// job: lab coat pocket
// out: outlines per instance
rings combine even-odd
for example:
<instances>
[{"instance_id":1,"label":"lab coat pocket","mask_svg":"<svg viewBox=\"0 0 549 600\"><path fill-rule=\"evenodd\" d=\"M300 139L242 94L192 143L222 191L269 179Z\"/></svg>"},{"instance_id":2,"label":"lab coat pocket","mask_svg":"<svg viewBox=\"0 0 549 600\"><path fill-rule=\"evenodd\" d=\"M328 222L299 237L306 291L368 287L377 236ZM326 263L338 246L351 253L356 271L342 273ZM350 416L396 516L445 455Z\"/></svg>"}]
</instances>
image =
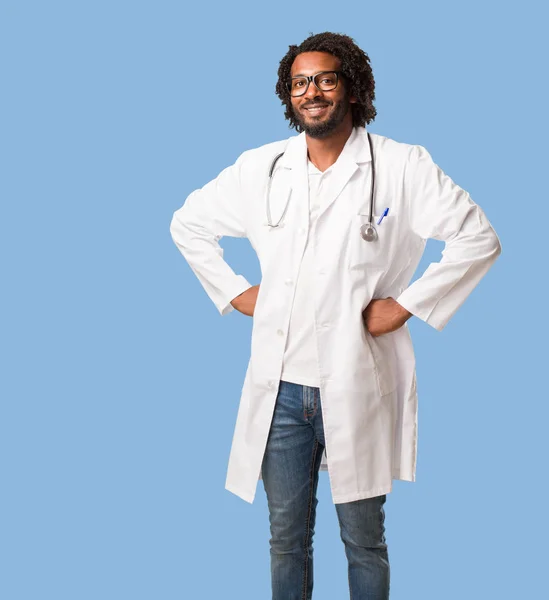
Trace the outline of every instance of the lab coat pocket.
<instances>
[{"instance_id":1,"label":"lab coat pocket","mask_svg":"<svg viewBox=\"0 0 549 600\"><path fill-rule=\"evenodd\" d=\"M369 218L368 214L359 214L354 216L352 226L349 259L349 268L352 270L365 270L372 267L379 268L383 268L388 267L392 250L396 243L396 232L398 217L395 213L390 213L384 217L379 225L377 224L382 215L373 215L373 223L377 233L377 239L373 241L368 241L364 240L361 234L361 226L369 223Z\"/></svg>"},{"instance_id":2,"label":"lab coat pocket","mask_svg":"<svg viewBox=\"0 0 549 600\"><path fill-rule=\"evenodd\" d=\"M366 340L370 348L374 360L378 382L379 390L381 396L387 395L395 390L397 386L397 377L396 360L395 343L398 338L394 334L397 332L392 332L374 337L365 329Z\"/></svg>"}]
</instances>

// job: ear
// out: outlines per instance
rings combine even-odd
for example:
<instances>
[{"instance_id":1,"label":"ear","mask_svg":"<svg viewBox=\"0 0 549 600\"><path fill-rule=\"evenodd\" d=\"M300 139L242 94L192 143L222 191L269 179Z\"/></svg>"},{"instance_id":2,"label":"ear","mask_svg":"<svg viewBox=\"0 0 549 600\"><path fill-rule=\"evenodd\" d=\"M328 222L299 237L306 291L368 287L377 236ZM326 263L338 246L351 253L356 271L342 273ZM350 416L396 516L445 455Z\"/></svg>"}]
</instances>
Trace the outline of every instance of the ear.
<instances>
[{"instance_id":1,"label":"ear","mask_svg":"<svg viewBox=\"0 0 549 600\"><path fill-rule=\"evenodd\" d=\"M355 96L351 96L349 99L349 102L352 103L357 103L357 98Z\"/></svg>"}]
</instances>

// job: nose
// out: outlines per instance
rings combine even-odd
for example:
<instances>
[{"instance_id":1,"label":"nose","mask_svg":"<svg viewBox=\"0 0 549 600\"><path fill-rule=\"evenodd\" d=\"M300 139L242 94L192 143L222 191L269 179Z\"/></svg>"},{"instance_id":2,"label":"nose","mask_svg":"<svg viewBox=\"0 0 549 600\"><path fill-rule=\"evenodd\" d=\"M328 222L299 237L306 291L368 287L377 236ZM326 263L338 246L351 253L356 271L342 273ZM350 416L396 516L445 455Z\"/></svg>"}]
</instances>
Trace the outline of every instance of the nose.
<instances>
[{"instance_id":1,"label":"nose","mask_svg":"<svg viewBox=\"0 0 549 600\"><path fill-rule=\"evenodd\" d=\"M322 91L317 88L313 81L311 81L305 94L304 93L304 97L308 100L313 100L317 98L322 99L324 98Z\"/></svg>"}]
</instances>

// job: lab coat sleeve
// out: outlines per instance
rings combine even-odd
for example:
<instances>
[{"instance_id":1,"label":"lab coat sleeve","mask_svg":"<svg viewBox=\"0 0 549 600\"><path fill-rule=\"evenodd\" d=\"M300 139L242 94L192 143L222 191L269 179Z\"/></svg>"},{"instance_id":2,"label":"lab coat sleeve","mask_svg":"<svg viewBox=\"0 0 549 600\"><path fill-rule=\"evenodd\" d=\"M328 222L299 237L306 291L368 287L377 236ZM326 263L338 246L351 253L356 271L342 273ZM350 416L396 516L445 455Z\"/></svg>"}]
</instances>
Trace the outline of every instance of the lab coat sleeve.
<instances>
[{"instance_id":1,"label":"lab coat sleeve","mask_svg":"<svg viewBox=\"0 0 549 600\"><path fill-rule=\"evenodd\" d=\"M238 237L246 237L245 201L243 196L240 178L245 152L237 160L234 165L226 168L213 180L189 195L182 207L174 212L170 227L172 239L222 316L235 310L229 302L252 286L243 275L237 275L223 258L223 250L218 242L223 236Z\"/></svg>"},{"instance_id":2,"label":"lab coat sleeve","mask_svg":"<svg viewBox=\"0 0 549 600\"><path fill-rule=\"evenodd\" d=\"M411 284L396 300L406 309L436 329L441 331L493 264L502 251L498 236L479 206L473 202L469 194L457 185L435 164L427 150L421 146L414 146L411 152L408 170L410 195L408 199L410 226L417 235L425 239L432 238L445 242L441 260L436 263L431 263L422 276Z\"/></svg>"}]
</instances>

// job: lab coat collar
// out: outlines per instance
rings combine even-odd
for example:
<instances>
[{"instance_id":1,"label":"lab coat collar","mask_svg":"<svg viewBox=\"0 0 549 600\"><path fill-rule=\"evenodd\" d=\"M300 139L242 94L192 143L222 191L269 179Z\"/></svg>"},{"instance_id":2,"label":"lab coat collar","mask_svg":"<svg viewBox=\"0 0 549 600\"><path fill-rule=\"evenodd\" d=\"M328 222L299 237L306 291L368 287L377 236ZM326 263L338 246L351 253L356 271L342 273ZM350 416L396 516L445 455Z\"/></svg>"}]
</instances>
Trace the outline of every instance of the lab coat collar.
<instances>
[{"instance_id":1,"label":"lab coat collar","mask_svg":"<svg viewBox=\"0 0 549 600\"><path fill-rule=\"evenodd\" d=\"M354 127L337 161L349 163L353 162L357 165L366 162L371 161L371 157L369 145L367 137L367 131L365 127ZM284 154L280 159L280 166L291 169L303 167L307 165L307 148L305 132L303 132L298 135L290 138L285 150Z\"/></svg>"},{"instance_id":2,"label":"lab coat collar","mask_svg":"<svg viewBox=\"0 0 549 600\"><path fill-rule=\"evenodd\" d=\"M367 131L365 127L354 127L338 159L338 162L341 158L344 161L354 161L356 165L362 163L371 161L371 155L367 135Z\"/></svg>"}]
</instances>

